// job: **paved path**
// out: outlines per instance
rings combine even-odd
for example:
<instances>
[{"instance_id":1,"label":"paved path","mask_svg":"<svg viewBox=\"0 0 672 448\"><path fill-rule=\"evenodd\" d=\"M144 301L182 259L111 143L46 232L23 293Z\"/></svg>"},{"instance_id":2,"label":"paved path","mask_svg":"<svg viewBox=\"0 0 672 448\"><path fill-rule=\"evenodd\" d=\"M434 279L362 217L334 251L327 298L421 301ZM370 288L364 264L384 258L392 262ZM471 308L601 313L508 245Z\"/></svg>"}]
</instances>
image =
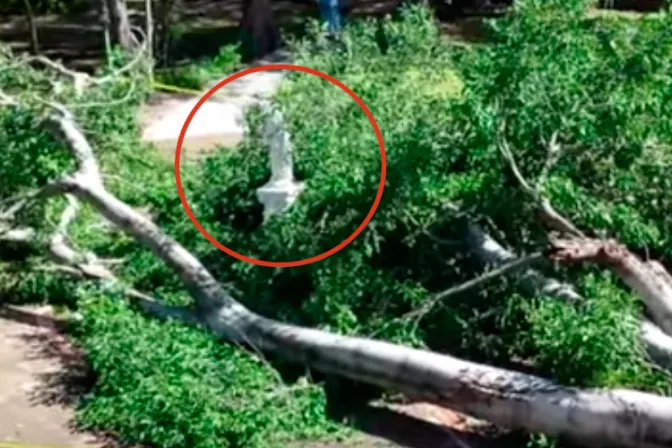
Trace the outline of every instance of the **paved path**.
<instances>
[{"instance_id":1,"label":"paved path","mask_svg":"<svg viewBox=\"0 0 672 448\"><path fill-rule=\"evenodd\" d=\"M256 102L258 97L268 97L274 94L283 78L283 71L266 71L249 74L226 85L201 105L188 127L182 147L182 156L194 158L218 146L234 146L242 140L244 132L244 109ZM142 113L143 141L153 143L161 153L173 159L178 137L187 118L200 99L198 96L162 94L155 95L145 107ZM206 92L221 80L215 80L203 91ZM267 60L258 65L264 65L277 60Z\"/></svg>"},{"instance_id":2,"label":"paved path","mask_svg":"<svg viewBox=\"0 0 672 448\"><path fill-rule=\"evenodd\" d=\"M72 377L86 370L79 355L57 329L57 323L50 316L49 307L30 308L0 307L0 448L31 448L35 445L45 448L53 446L62 447L97 447L93 436L76 432L71 429L74 416L74 402L79 392L75 386L81 378Z\"/></svg>"}]
</instances>

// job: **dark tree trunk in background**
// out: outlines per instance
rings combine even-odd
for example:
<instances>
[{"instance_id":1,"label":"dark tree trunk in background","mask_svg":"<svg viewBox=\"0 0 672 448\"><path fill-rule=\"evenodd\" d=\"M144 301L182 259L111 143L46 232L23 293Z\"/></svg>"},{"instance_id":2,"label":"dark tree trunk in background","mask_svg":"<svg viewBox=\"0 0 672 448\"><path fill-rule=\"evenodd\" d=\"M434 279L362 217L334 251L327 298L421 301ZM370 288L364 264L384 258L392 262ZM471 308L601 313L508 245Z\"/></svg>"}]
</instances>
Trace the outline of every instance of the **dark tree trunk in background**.
<instances>
[{"instance_id":1,"label":"dark tree trunk in background","mask_svg":"<svg viewBox=\"0 0 672 448\"><path fill-rule=\"evenodd\" d=\"M134 46L134 40L132 35L126 2L126 0L101 0L105 3L106 13L107 11L106 25L109 26L109 31L112 41L126 50L132 50Z\"/></svg>"},{"instance_id":2,"label":"dark tree trunk in background","mask_svg":"<svg viewBox=\"0 0 672 448\"><path fill-rule=\"evenodd\" d=\"M600 0L599 6L603 8L629 11L650 12L661 10L669 2L665 0Z\"/></svg>"},{"instance_id":3,"label":"dark tree trunk in background","mask_svg":"<svg viewBox=\"0 0 672 448\"><path fill-rule=\"evenodd\" d=\"M160 0L157 5L155 17L155 46L154 50L156 59L160 65L165 66L170 63L170 58L171 48L173 44L171 33L171 27L175 20L176 11L179 6L178 0Z\"/></svg>"},{"instance_id":4,"label":"dark tree trunk in background","mask_svg":"<svg viewBox=\"0 0 672 448\"><path fill-rule=\"evenodd\" d=\"M279 49L281 42L280 28L276 20L270 0L244 0L243 5L243 15L240 26L241 32L241 38L243 45L243 51L246 58L251 59L262 57L271 53Z\"/></svg>"},{"instance_id":5,"label":"dark tree trunk in background","mask_svg":"<svg viewBox=\"0 0 672 448\"><path fill-rule=\"evenodd\" d=\"M23 0L27 20L29 28L31 48L31 52L35 55L39 53L39 42L36 23L35 16L30 0Z\"/></svg>"}]
</instances>

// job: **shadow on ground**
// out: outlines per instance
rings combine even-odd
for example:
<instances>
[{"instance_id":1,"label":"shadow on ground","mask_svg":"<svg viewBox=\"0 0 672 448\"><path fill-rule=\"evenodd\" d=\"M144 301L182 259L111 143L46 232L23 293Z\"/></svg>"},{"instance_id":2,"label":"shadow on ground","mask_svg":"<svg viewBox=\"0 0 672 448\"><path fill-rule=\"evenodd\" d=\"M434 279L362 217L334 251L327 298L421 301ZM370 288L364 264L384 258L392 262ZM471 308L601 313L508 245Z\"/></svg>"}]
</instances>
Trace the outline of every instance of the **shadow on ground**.
<instances>
[{"instance_id":1,"label":"shadow on ground","mask_svg":"<svg viewBox=\"0 0 672 448\"><path fill-rule=\"evenodd\" d=\"M45 331L27 332L20 337L25 344L26 350L25 359L30 360L45 360L52 361L60 367L54 371L44 372L37 375L40 384L30 393L30 400L32 404L49 406L58 405L75 406L93 384L93 377L84 358L84 354L67 339L66 334L67 327L65 323L51 315L51 311L46 308L40 310L30 311L24 308L12 307L2 307L0 311L0 318L36 327Z\"/></svg>"},{"instance_id":2,"label":"shadow on ground","mask_svg":"<svg viewBox=\"0 0 672 448\"><path fill-rule=\"evenodd\" d=\"M30 307L0 306L0 402L6 402L12 406L0 406L0 441L36 444L56 444L70 446L90 446L99 442L98 438L90 434L78 433L74 427L74 406L91 385L89 371L81 353L66 339L62 322L54 318L50 307Z\"/></svg>"}]
</instances>

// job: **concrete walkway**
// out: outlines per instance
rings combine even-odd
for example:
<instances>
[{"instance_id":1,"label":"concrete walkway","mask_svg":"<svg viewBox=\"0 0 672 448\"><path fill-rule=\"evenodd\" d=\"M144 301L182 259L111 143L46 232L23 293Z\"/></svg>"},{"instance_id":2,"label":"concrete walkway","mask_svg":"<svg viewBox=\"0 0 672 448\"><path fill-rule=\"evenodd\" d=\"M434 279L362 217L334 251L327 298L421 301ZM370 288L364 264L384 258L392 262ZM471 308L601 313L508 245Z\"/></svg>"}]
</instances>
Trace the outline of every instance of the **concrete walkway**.
<instances>
[{"instance_id":1,"label":"concrete walkway","mask_svg":"<svg viewBox=\"0 0 672 448\"><path fill-rule=\"evenodd\" d=\"M0 311L0 448L48 448L66 447L71 448L100 446L93 435L78 433L72 428L75 402L83 390L81 385L86 371L86 366L81 357L58 329L59 322L53 318L50 307L15 307L1 306Z\"/></svg>"},{"instance_id":2,"label":"concrete walkway","mask_svg":"<svg viewBox=\"0 0 672 448\"><path fill-rule=\"evenodd\" d=\"M231 82L220 89L202 105L194 116L187 130L182 149L182 157L192 159L219 146L234 146L242 140L244 133L244 110L262 98L268 98L275 93L284 76L284 71L265 71L250 74ZM142 112L142 140L153 143L161 153L173 160L178 138L185 121L201 97L194 96L158 93L151 99ZM264 65L281 61L281 56L256 64ZM215 80L204 89L204 93L222 80Z\"/></svg>"}]
</instances>

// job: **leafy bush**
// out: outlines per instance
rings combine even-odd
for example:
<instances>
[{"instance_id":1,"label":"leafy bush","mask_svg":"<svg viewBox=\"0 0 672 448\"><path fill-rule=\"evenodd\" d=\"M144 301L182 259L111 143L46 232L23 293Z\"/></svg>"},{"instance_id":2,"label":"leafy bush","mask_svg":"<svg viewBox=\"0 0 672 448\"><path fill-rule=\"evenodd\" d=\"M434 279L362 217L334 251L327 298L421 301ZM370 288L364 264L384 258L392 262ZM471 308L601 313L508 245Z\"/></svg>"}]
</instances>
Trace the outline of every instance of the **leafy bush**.
<instances>
[{"instance_id":1,"label":"leafy bush","mask_svg":"<svg viewBox=\"0 0 672 448\"><path fill-rule=\"evenodd\" d=\"M641 98L664 94L672 85L666 51L672 48L672 39L661 41L670 19L669 15L635 21L597 20L585 18L586 2L527 1L514 14L490 24L491 45L467 50L444 44L429 12L422 7L407 7L399 20L356 22L346 31L342 43L327 50L318 33L293 45L297 63L319 69L343 81L366 102L382 128L387 150L388 180L383 199L372 222L349 247L319 264L283 271L260 269L206 252L200 252L221 278L237 286L241 299L254 309L271 316L341 332L371 335L441 349L474 359L508 365L511 358L537 359L539 371L566 381L608 386L620 381L639 388L659 387L663 381L641 354L635 324L640 309L607 304L605 298L614 291L611 280L599 277L588 291L593 308L575 310L564 304L541 305L532 312L521 306L511 284L450 301L418 325L399 318L429 298L430 293L478 274L479 268L463 258L460 245L437 244L436 234L459 238L462 221L444 209L446 202L456 203L475 219L487 215L486 227L517 248L537 249L546 240L529 201L501 162L497 144L506 138L523 172L532 181L541 172L551 135L557 131L564 153L543 186L555 205L580 225L616 237L633 246L668 253L670 237L664 190L660 188L668 155L664 148L671 136L667 128L652 124L652 118L669 111L658 99L642 102ZM268 177L263 144L257 136L244 143L239 151L218 153L204 164L202 177L211 180L187 190L193 207L207 231L235 250L260 259L293 261L334 247L355 229L368 211L376 191L380 167L376 141L365 116L348 96L316 77L294 73L278 96L294 140L297 173L307 182L307 189L288 213L262 224L254 192ZM569 378L549 359L566 359L585 338L587 355L573 361L580 378ZM656 59L624 73L622 59L656 42ZM571 325L571 336L549 345L539 329L541 323L563 332L574 318L583 323ZM571 279L580 285L595 268L572 268ZM617 323L620 340L601 330L606 317ZM619 365L640 367L611 376L606 373ZM628 196L645 194L658 199L633 201ZM623 49L615 53L613 43L626 38ZM434 81L453 80L449 88L435 86ZM609 361L598 358L609 352Z\"/></svg>"},{"instance_id":2,"label":"leafy bush","mask_svg":"<svg viewBox=\"0 0 672 448\"><path fill-rule=\"evenodd\" d=\"M6 150L0 165L0 177L5 180L0 187L0 199L6 208L6 201L19 194L39 188L75 170L74 160L68 149L48 131L45 121L50 110L36 98L52 90L53 76L45 72L16 64L8 50L0 45L0 82L4 92L20 99L22 106L16 108L0 107L0 142ZM147 81L140 75L121 77L115 82L86 90L79 98L68 82L57 81L62 90L48 99L61 103L72 109L103 165L111 171L120 166L132 168L132 162L137 156L136 119L137 107L147 94ZM45 266L44 244L59 219L64 206L63 198L52 198L28 209L18 217L21 225L30 225L40 232L35 245L30 250L3 247L3 256L0 262L0 275L5 279L0 290L5 301L36 302L47 301L74 304L74 285L71 280L38 269ZM124 64L126 58L120 55L116 62L120 66ZM91 225L91 220L83 223L84 227Z\"/></svg>"},{"instance_id":3,"label":"leafy bush","mask_svg":"<svg viewBox=\"0 0 672 448\"><path fill-rule=\"evenodd\" d=\"M639 322L637 318L637 305L633 297L612 285L608 276L598 277L589 275L584 278L584 294L592 299L581 307L573 308L551 300L545 299L529 304L530 338L534 341L536 354L534 359L537 366L564 384L576 386L591 386L597 384L607 387L645 387L652 391L664 394L670 394L670 377L654 371L648 363L637 338L639 331Z\"/></svg>"},{"instance_id":4,"label":"leafy bush","mask_svg":"<svg viewBox=\"0 0 672 448\"><path fill-rule=\"evenodd\" d=\"M641 169L662 179L665 153L656 148L661 166L651 166L652 154L635 152L629 168L620 167L608 148L634 148L653 135L661 142L670 140L664 128L655 127L643 134L614 134L608 106L600 116L593 112L594 102L581 102L589 95L598 105L611 104L613 95L626 95L613 80L623 76L610 43L621 36L637 36L639 46L658 38L667 15L638 22L585 19L582 2L566 4L528 1L513 16L491 23L492 46L466 50L444 44L428 10L421 7L406 8L400 19L352 23L341 42L326 52L318 32L293 45L296 62L335 75L365 100L384 132L388 161L388 186L373 221L349 247L321 263L289 270L259 269L223 255L199 235L182 212L167 169L161 185L137 197L161 211L159 222L202 258L221 280L233 287L242 301L265 315L303 324L422 345L487 362L509 365L511 359L535 359L540 372L568 382L596 385L628 384L634 387L659 389L662 380L642 355L636 335L637 306L622 307L606 303L614 288L608 277L595 279L586 293L594 308L574 310L567 305L547 302L523 307L513 285L504 283L471 296L453 299L418 324L399 318L425 301L431 293L478 274L480 268L465 257L460 246L437 243L437 237L459 238L462 221L443 207L447 201L458 204L475 219L488 215L487 227L518 248L536 248L545 241L528 201L500 161L496 143L507 138L525 175L534 180L546 155L546 143L557 129L566 152L543 186L556 205L579 224L615 235L629 244L666 252L669 231L661 202L665 194L648 176L631 177ZM219 151L198 168L187 172L186 190L192 208L208 232L237 251L260 259L291 260L313 255L333 247L357 227L369 209L377 187L380 165L376 142L367 119L348 96L314 76L292 74L279 96L296 148L296 170L309 187L288 213L263 223L254 190L269 178L265 150L257 132L260 115L250 115L252 135L237 151ZM124 273L140 287L170 295L181 289L173 274L139 248L129 248L134 254ZM639 200L637 210L619 203L623 191L614 185L632 177L629 194L660 195L659 205ZM669 72L621 80L632 85L628 105L652 82L669 81ZM653 101L649 108L624 110L619 126L628 128L661 109ZM573 362L580 378L568 377L552 359L567 359L584 339L586 354ZM541 323L549 328L573 332L550 345ZM619 340L602 330L604 316L618 322ZM594 268L574 268L569 277L581 285ZM159 174L138 170L137 179L156 179ZM555 30L551 38L538 38L548 28ZM666 64L651 64L652 69L664 71ZM418 84L417 80L437 80L437 84Z\"/></svg>"},{"instance_id":5,"label":"leafy bush","mask_svg":"<svg viewBox=\"0 0 672 448\"><path fill-rule=\"evenodd\" d=\"M189 89L201 89L205 87L208 82L216 81L230 74L240 66L241 58L237 45L226 45L221 47L218 54L212 58L203 58L199 61L193 62L186 64L157 70L156 75L156 81L167 86ZM163 88L160 84L158 87Z\"/></svg>"},{"instance_id":6,"label":"leafy bush","mask_svg":"<svg viewBox=\"0 0 672 448\"><path fill-rule=\"evenodd\" d=\"M85 401L79 417L87 428L112 432L133 443L145 443L162 447L257 447L282 446L287 439L322 436L335 430L337 426L326 419L324 392L304 379L293 386L285 386L274 370L262 360L237 348L220 344L209 335L179 323L162 323L134 312L117 297L92 297L85 300L83 322L78 331L92 369L101 375L89 397Z\"/></svg>"},{"instance_id":7,"label":"leafy bush","mask_svg":"<svg viewBox=\"0 0 672 448\"><path fill-rule=\"evenodd\" d=\"M78 421L82 427L109 432L128 442L164 447L257 446L283 446L288 439L325 437L344 432L342 427L326 419L324 391L303 379L286 385L270 366L239 348L222 345L213 337L197 329L171 323L165 324L145 317L127 305L119 295L93 282L80 282L39 269L50 264L44 256L44 244L63 210L63 199L55 198L21 222L32 224L42 233L33 248L18 247L10 253L4 246L0 271L1 299L21 303L47 302L79 308L83 319L76 329L76 337L85 351L95 378L95 386L78 411ZM137 108L149 89L147 80L137 74L88 90L78 99L70 88L51 98L70 107L93 147L103 169L106 186L132 206L148 206L161 223L184 214L175 190L173 168L138 140ZM7 151L5 163L0 163L0 172L7 181L0 188L0 200L5 200L26 189L38 188L74 169L72 157L60 141L42 129L46 111L41 102L34 102L34 93L46 92L50 82L46 73L14 65L8 52L3 54L0 77L4 92L18 96L27 105L17 109L0 107L0 138ZM103 258L126 258L124 278L159 296L168 303L185 303L185 292L171 271L129 237L110 227L94 210L84 204L69 231L75 247L90 250ZM183 174L186 185L193 184L194 178L188 171ZM174 233L184 238L187 229L195 230L191 224Z\"/></svg>"}]
</instances>

